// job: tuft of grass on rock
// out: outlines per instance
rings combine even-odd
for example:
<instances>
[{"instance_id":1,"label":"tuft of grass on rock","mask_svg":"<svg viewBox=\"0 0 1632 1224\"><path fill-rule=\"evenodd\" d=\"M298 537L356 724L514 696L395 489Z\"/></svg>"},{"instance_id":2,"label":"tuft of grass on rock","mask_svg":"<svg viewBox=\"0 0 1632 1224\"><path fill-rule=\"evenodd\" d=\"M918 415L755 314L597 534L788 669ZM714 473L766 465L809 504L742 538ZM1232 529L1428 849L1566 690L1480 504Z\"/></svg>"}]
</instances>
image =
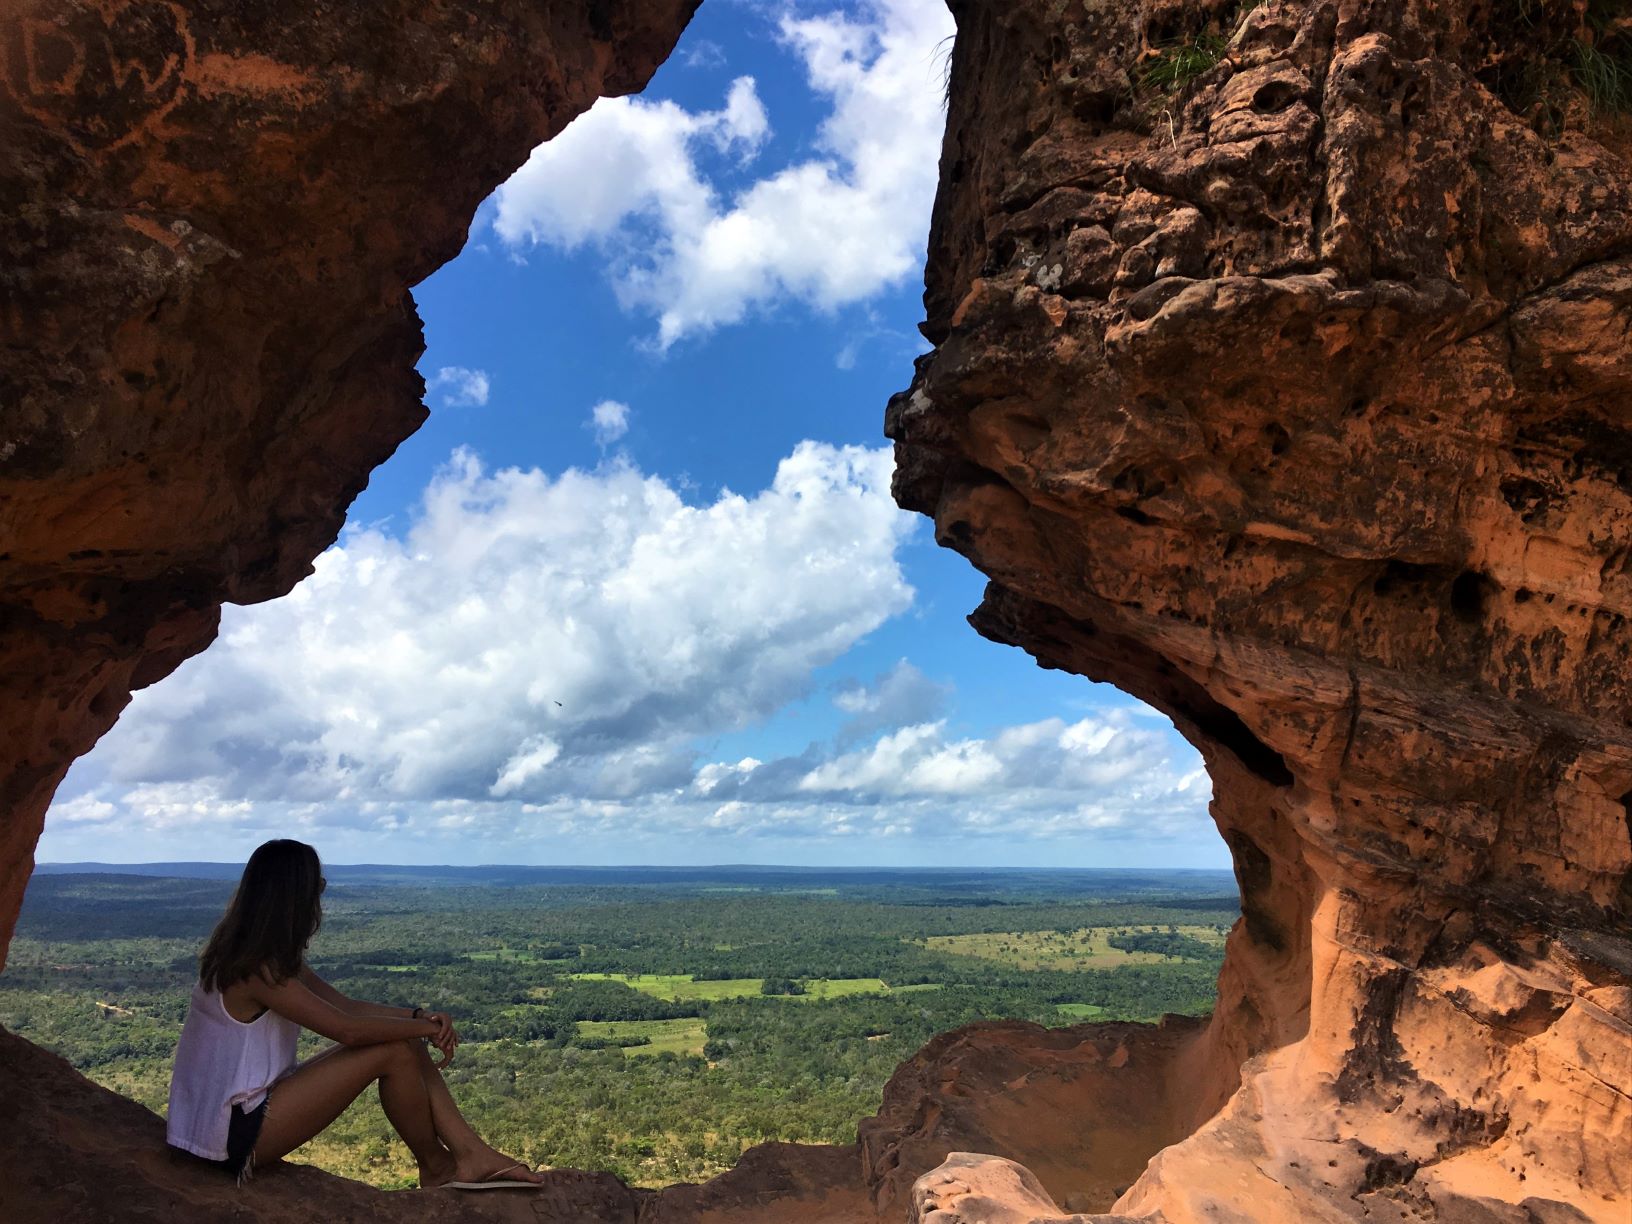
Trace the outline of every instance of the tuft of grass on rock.
<instances>
[{"instance_id":1,"label":"tuft of grass on rock","mask_svg":"<svg viewBox=\"0 0 1632 1224\"><path fill-rule=\"evenodd\" d=\"M1627 0L1587 0L1561 4L1548 0L1501 0L1493 12L1492 35L1505 50L1479 76L1512 111L1545 137L1556 138L1571 124L1579 125L1585 119L1613 120L1632 114L1632 17L1628 16Z\"/></svg>"},{"instance_id":2,"label":"tuft of grass on rock","mask_svg":"<svg viewBox=\"0 0 1632 1224\"><path fill-rule=\"evenodd\" d=\"M1158 56L1144 67L1140 74L1140 83L1172 93L1186 85L1216 65L1224 56L1227 46L1226 40L1217 34L1203 33L1191 39L1167 44L1158 48Z\"/></svg>"},{"instance_id":3,"label":"tuft of grass on rock","mask_svg":"<svg viewBox=\"0 0 1632 1224\"><path fill-rule=\"evenodd\" d=\"M1577 39L1572 41L1570 69L1576 83L1586 95L1596 114L1632 112L1632 56L1607 53L1595 44Z\"/></svg>"}]
</instances>

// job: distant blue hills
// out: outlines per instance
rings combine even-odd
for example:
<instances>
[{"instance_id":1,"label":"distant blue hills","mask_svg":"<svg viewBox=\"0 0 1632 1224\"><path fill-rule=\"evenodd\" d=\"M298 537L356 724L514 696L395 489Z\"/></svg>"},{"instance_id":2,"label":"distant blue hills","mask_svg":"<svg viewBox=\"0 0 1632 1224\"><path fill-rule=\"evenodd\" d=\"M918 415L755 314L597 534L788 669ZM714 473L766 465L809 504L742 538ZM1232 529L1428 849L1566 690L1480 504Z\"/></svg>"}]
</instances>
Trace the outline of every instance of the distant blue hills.
<instances>
[{"instance_id":1,"label":"distant blue hills","mask_svg":"<svg viewBox=\"0 0 1632 1224\"><path fill-rule=\"evenodd\" d=\"M1083 892L1103 896L1167 893L1236 895L1235 878L1229 870L1148 868L1118 868L808 867L773 865L653 866L411 865L325 863L324 872L333 883L368 885L407 883L422 885L633 885L750 886L777 890L869 886L917 886L943 890L963 882L987 888L997 883L1004 891L1029 891L1026 885L1053 893ZM235 881L243 864L178 861L133 864L86 862L36 864L35 876L111 875Z\"/></svg>"}]
</instances>

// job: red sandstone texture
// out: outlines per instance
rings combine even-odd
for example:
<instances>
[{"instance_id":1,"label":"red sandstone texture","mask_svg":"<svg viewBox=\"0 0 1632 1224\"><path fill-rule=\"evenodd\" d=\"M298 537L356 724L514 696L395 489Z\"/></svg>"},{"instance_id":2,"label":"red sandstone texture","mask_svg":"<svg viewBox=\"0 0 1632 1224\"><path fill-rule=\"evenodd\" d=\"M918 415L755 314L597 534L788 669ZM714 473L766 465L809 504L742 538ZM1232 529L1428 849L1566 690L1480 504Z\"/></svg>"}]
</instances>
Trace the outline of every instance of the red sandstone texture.
<instances>
[{"instance_id":1,"label":"red sandstone texture","mask_svg":"<svg viewBox=\"0 0 1632 1224\"><path fill-rule=\"evenodd\" d=\"M1216 1017L1187 1051L1172 1121L1191 1137L1172 1145L1152 1128L1146 1169L1113 1210L1147 1220L1626 1220L1632 1211L1632 734L1632 172L1615 121L1567 107L1523 107L1505 85L1577 24L1586 6L1470 5L1411 0L1236 4L1192 1L1129 5L959 4L949 121L929 262L926 333L936 346L890 411L899 497L992 579L974 625L1054 666L1112 682L1168 713L1204 754L1215 785L1214 818L1234 854L1245 916L1231 936ZM922 1220L999 1220L989 1180L966 1159L920 1184ZM1172 94L1138 85L1157 48L1212 26L1231 40L1221 62Z\"/></svg>"},{"instance_id":2,"label":"red sandstone texture","mask_svg":"<svg viewBox=\"0 0 1632 1224\"><path fill-rule=\"evenodd\" d=\"M0 1033L0 1219L533 1219L651 1224L1005 1224L1012 1221L1624 1221L1632 1207L1632 825L1632 177L1617 128L1558 95L1523 103L1513 89L1575 25L1584 6L1352 0L1115 3L959 3L946 144L928 268L929 353L889 414L901 499L993 579L975 625L1045 663L1115 683L1169 713L1206 756L1244 897L1212 1021L1053 1030L985 1024L940 1037L898 1072L856 1150L767 1145L714 1183L653 1193L570 1171L527 1202L379 1193L305 1169L272 1169L243 1195L162 1150L158 1119ZM51 790L129 699L210 641L221 602L273 598L304 575L374 466L421 420L411 285L455 252L479 199L596 95L639 88L684 25L687 3L290 6L54 3L6 8L0 35L0 936L9 931ZM1141 79L1156 50L1212 26L1232 39L1222 62L1170 94Z\"/></svg>"}]
</instances>

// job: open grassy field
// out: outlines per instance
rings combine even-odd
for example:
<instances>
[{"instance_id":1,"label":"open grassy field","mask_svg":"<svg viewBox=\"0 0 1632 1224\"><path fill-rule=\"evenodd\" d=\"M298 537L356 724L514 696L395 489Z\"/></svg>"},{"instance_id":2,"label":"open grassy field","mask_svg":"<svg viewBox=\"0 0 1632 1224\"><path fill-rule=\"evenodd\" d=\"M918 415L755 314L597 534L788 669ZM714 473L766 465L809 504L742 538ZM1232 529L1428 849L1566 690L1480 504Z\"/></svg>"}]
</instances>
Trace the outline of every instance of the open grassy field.
<instances>
[{"instance_id":1,"label":"open grassy field","mask_svg":"<svg viewBox=\"0 0 1632 1224\"><path fill-rule=\"evenodd\" d=\"M599 980L620 982L632 988L668 1001L717 1000L754 997L761 997L762 978L747 978L697 981L690 974L651 974L579 973L568 976L578 980ZM855 978L851 979L812 979L807 981L806 995L774 997L811 1001L818 1001L861 994L889 994L892 989L880 978ZM906 991L925 987L901 987Z\"/></svg>"},{"instance_id":2,"label":"open grassy field","mask_svg":"<svg viewBox=\"0 0 1632 1224\"><path fill-rule=\"evenodd\" d=\"M697 981L689 974L576 973L568 976L576 980L618 982L655 997L671 1001L707 1000L711 1001L756 996L760 994L762 978L748 978Z\"/></svg>"},{"instance_id":3,"label":"open grassy field","mask_svg":"<svg viewBox=\"0 0 1632 1224\"><path fill-rule=\"evenodd\" d=\"M706 1022L701 1019L682 1019L641 1021L578 1021L577 1028L580 1036L610 1041L644 1037L649 1039L649 1044L624 1046L623 1053L628 1057L653 1056L663 1053L700 1056L707 1040Z\"/></svg>"},{"instance_id":4,"label":"open grassy field","mask_svg":"<svg viewBox=\"0 0 1632 1224\"><path fill-rule=\"evenodd\" d=\"M1166 926L1084 927L1064 934L1054 931L1019 931L932 936L918 942L932 952L968 956L999 962L1023 970L1109 969L1124 965L1157 964L1168 959L1156 953L1129 951L1111 946L1107 940L1114 934L1165 931ZM1176 927L1177 932L1216 947L1222 947L1224 935L1210 926L1188 925Z\"/></svg>"}]
</instances>

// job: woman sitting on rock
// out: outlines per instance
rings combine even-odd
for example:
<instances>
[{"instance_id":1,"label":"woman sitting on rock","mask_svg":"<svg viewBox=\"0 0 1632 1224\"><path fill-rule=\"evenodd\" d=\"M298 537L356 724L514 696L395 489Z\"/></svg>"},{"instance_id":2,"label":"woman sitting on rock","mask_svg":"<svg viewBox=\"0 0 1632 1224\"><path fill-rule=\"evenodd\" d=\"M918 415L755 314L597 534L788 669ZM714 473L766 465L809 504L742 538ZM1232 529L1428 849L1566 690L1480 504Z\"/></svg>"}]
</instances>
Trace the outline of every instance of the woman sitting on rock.
<instances>
[{"instance_id":1,"label":"woman sitting on rock","mask_svg":"<svg viewBox=\"0 0 1632 1224\"><path fill-rule=\"evenodd\" d=\"M542 1177L484 1143L460 1114L439 1070L451 1061L459 1039L447 1014L354 1001L317 976L305 962L304 951L321 923L320 896L326 885L316 851L302 842L280 839L261 844L248 861L235 894L200 957L200 973L177 1049L170 1091L167 1135L169 1144L219 1164L244 1182L256 1164L281 1157L325 1129L367 1086L377 1080L383 1111L418 1160L420 1185L479 1189L535 1186ZM339 1044L297 1065L296 1042L303 1027ZM425 1042L437 1046L442 1060L433 1063Z\"/></svg>"}]
</instances>

